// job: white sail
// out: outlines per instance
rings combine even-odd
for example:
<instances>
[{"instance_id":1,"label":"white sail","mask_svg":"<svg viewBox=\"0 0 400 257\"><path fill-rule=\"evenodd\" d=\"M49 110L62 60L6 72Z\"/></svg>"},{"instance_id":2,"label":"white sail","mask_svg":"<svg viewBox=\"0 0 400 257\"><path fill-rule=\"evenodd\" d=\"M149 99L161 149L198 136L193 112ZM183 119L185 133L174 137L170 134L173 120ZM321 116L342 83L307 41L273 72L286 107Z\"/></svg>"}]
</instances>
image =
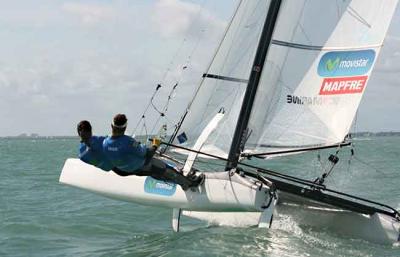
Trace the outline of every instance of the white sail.
<instances>
[{"instance_id":1,"label":"white sail","mask_svg":"<svg viewBox=\"0 0 400 257\"><path fill-rule=\"evenodd\" d=\"M341 1L323 0L288 0L283 2L265 65L248 127L251 133L246 145L246 152L257 153L335 144L342 142L349 131L357 109L377 58L398 0L345 0Z\"/></svg>"},{"instance_id":2,"label":"white sail","mask_svg":"<svg viewBox=\"0 0 400 257\"><path fill-rule=\"evenodd\" d=\"M262 75L248 126L249 135L245 152L255 153L331 145L342 142L349 131L357 109L379 53L398 0L343 0L339 1L323 0L283 0L273 38ZM258 1L242 0L239 5L230 25L203 82L196 94L180 132L184 132L188 139L186 146L192 146L205 127L220 109L224 108L226 114L216 130L208 138L201 151L225 157L229 151L254 58L270 1Z\"/></svg>"},{"instance_id":3,"label":"white sail","mask_svg":"<svg viewBox=\"0 0 400 257\"><path fill-rule=\"evenodd\" d=\"M202 147L202 151L226 157L230 146L240 110L242 101L258 44L261 32L270 1L260 0L242 0L239 5L222 42L198 91L191 105L187 116L180 131L185 133L188 139L186 145L191 147L206 126L214 116L218 113L222 107L225 111L225 115L219 124L218 128L212 133L207 141Z\"/></svg>"}]
</instances>

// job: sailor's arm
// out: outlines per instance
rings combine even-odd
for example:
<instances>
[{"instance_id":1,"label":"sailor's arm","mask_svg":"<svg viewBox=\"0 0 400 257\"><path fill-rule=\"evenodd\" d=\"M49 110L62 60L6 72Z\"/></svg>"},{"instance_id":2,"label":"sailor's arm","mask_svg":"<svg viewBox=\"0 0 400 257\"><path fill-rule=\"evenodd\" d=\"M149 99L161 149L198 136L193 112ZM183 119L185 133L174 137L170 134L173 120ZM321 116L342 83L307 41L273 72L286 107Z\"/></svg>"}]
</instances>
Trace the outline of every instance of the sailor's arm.
<instances>
[{"instance_id":1,"label":"sailor's arm","mask_svg":"<svg viewBox=\"0 0 400 257\"><path fill-rule=\"evenodd\" d=\"M132 137L132 139L130 143L130 148L131 152L138 156L143 157L145 157L147 153L147 149L146 145L142 144L134 139Z\"/></svg>"},{"instance_id":2,"label":"sailor's arm","mask_svg":"<svg viewBox=\"0 0 400 257\"><path fill-rule=\"evenodd\" d=\"M80 143L79 148L79 152L78 156L80 160L81 158L81 160L86 156L89 149L85 143Z\"/></svg>"}]
</instances>

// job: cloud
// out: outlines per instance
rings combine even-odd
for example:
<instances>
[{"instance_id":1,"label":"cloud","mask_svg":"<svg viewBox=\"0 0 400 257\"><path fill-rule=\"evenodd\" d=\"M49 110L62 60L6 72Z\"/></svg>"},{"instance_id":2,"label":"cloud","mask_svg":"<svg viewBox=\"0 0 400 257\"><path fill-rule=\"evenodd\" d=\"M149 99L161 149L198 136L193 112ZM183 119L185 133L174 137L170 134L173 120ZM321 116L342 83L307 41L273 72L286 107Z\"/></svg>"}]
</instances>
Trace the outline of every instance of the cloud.
<instances>
[{"instance_id":1,"label":"cloud","mask_svg":"<svg viewBox=\"0 0 400 257\"><path fill-rule=\"evenodd\" d=\"M102 5L98 4L94 4L71 2L62 4L62 10L75 16L78 17L81 22L86 25L91 25L96 24L100 22L108 21L116 17L116 13L114 9L110 6Z\"/></svg>"},{"instance_id":2,"label":"cloud","mask_svg":"<svg viewBox=\"0 0 400 257\"><path fill-rule=\"evenodd\" d=\"M157 0L152 8L151 13L152 29L156 35L160 37L166 47L174 45L170 50L171 56L167 80L172 80L168 83L173 83L176 79L191 73L190 79L187 77L182 79L194 81L197 78L201 76L221 39L224 31L227 25L227 21L218 17L213 13L206 9L205 3L199 4L192 3L180 0ZM188 69L182 70L183 66L188 66Z\"/></svg>"},{"instance_id":3,"label":"cloud","mask_svg":"<svg viewBox=\"0 0 400 257\"><path fill-rule=\"evenodd\" d=\"M213 36L226 26L226 21L220 20L202 6L198 4L190 3L179 0L160 0L155 3L152 19L154 27L161 35L168 38L171 37L181 37L188 34L193 37L194 37L203 31L207 30L208 36L212 37ZM187 32L194 32L191 34Z\"/></svg>"},{"instance_id":4,"label":"cloud","mask_svg":"<svg viewBox=\"0 0 400 257\"><path fill-rule=\"evenodd\" d=\"M192 15L198 10L197 6L193 4L185 3L175 0L165 0L161 1L158 1L155 6L155 11L152 17L154 23L156 28L159 28L160 33L167 37L182 34L187 30L190 25L192 19Z\"/></svg>"},{"instance_id":5,"label":"cloud","mask_svg":"<svg viewBox=\"0 0 400 257\"><path fill-rule=\"evenodd\" d=\"M32 97L32 102L34 105L43 106L47 106L51 101L48 96L47 96L43 94L37 94Z\"/></svg>"},{"instance_id":6,"label":"cloud","mask_svg":"<svg viewBox=\"0 0 400 257\"><path fill-rule=\"evenodd\" d=\"M36 132L50 135L59 134L70 135L75 133L75 124L80 119L87 118L94 122L96 132L107 133L109 129L109 119L117 112L125 112L130 120L130 126L134 126L140 117L154 90L157 83L163 83L163 87L157 95L155 101L158 106L162 106L176 80L180 83L170 109L168 119L176 120L184 109L208 64L226 26L226 20L231 14L227 7L233 8L231 1L205 1L219 6L219 15L215 14L216 10L198 3L203 1L164 0L138 1L54 1L44 0L40 3L25 1L8 1L0 11L0 16L5 29L0 31L0 35L3 39L0 51L0 87L2 98L0 102L0 115L9 125L0 127L0 135L13 135L25 132ZM372 102L366 103L368 111L374 103L382 105L381 94L375 94L376 90L385 89L392 97L397 96L387 88L393 87L398 79L400 32L398 24L393 23L391 35L386 41L374 75L375 79L368 88ZM158 118L157 113L151 112L148 116ZM396 21L400 21L398 12ZM148 126L153 123L148 119Z\"/></svg>"},{"instance_id":7,"label":"cloud","mask_svg":"<svg viewBox=\"0 0 400 257\"><path fill-rule=\"evenodd\" d=\"M387 35L374 69L372 73L367 92L366 93L366 101L373 105L380 102L379 99L383 98L387 99L391 99L394 101L385 101L388 110L398 108L397 99L393 93L397 91L398 85L400 85L400 77L397 75L400 74L400 34L393 25Z\"/></svg>"},{"instance_id":8,"label":"cloud","mask_svg":"<svg viewBox=\"0 0 400 257\"><path fill-rule=\"evenodd\" d=\"M385 40L385 42L376 65L376 72L387 73L399 74L400 72L400 47L399 49L400 43L400 37L388 35Z\"/></svg>"},{"instance_id":9,"label":"cloud","mask_svg":"<svg viewBox=\"0 0 400 257\"><path fill-rule=\"evenodd\" d=\"M400 74L400 27L400 8L397 8L397 12L396 12L386 38L375 67L372 73L370 80L359 109L359 113L357 121L357 126L358 130L366 130L375 131L390 130L399 131L400 125L400 119L393 119L400 111L400 104L398 95L400 82L399 74Z\"/></svg>"},{"instance_id":10,"label":"cloud","mask_svg":"<svg viewBox=\"0 0 400 257\"><path fill-rule=\"evenodd\" d=\"M5 2L3 1L0 11L1 23L9 25L32 25L45 22L55 18L59 15L55 10L45 5L37 3L32 3L25 1L21 2L17 1L9 1Z\"/></svg>"}]
</instances>

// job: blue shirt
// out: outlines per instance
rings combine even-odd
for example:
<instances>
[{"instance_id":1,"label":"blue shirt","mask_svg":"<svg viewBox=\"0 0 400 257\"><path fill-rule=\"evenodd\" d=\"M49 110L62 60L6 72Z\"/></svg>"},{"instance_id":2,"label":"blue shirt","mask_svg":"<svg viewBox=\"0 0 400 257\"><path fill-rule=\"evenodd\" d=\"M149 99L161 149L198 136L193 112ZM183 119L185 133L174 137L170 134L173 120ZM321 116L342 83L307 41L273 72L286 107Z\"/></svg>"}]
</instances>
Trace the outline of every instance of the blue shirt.
<instances>
[{"instance_id":1,"label":"blue shirt","mask_svg":"<svg viewBox=\"0 0 400 257\"><path fill-rule=\"evenodd\" d=\"M105 139L103 143L103 150L105 154L114 166L123 171L132 172L140 169L144 166L147 149L145 145L141 144L131 137L124 135L123 136L111 137L110 136Z\"/></svg>"},{"instance_id":2,"label":"blue shirt","mask_svg":"<svg viewBox=\"0 0 400 257\"><path fill-rule=\"evenodd\" d=\"M103 146L102 148L104 138L106 137L91 136L88 147L85 143L81 142L79 152L79 158L83 161L87 163L95 166L103 170L107 171L112 170L113 166L109 160L107 158L103 151Z\"/></svg>"}]
</instances>

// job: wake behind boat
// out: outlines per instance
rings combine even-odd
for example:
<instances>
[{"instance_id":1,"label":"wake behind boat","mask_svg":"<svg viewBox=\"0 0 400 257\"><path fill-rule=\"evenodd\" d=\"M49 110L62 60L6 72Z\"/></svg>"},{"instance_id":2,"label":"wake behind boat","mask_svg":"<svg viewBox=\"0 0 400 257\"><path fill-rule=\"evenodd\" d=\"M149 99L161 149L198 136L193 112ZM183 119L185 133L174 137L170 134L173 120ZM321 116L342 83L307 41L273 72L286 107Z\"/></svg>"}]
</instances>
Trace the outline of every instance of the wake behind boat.
<instances>
[{"instance_id":1,"label":"wake behind boat","mask_svg":"<svg viewBox=\"0 0 400 257\"><path fill-rule=\"evenodd\" d=\"M183 166L184 173L190 171L202 157L222 160L226 166L209 173L196 167L206 174L205 184L196 191L182 191L170 184L137 177L120 178L111 172L105 173L76 160L67 160L60 178L61 182L118 199L153 205L173 208L173 228L178 231L181 211L188 216L218 224L271 226L274 207L277 202L277 214L282 213L288 214L302 224L324 228L379 243L393 243L399 240L400 215L394 208L377 202L329 189L326 180L339 162L338 154L342 148L351 145L348 135L360 102L369 80L398 1L358 0L335 1L325 0L300 1L296 0L242 0L238 5L221 42L193 97L160 155L170 159L173 151L185 152L188 156ZM242 160L301 153L331 148L333 152L329 157L319 176L313 181L250 165ZM164 118L167 107L158 113ZM164 194L154 193L153 189Z\"/></svg>"}]
</instances>

